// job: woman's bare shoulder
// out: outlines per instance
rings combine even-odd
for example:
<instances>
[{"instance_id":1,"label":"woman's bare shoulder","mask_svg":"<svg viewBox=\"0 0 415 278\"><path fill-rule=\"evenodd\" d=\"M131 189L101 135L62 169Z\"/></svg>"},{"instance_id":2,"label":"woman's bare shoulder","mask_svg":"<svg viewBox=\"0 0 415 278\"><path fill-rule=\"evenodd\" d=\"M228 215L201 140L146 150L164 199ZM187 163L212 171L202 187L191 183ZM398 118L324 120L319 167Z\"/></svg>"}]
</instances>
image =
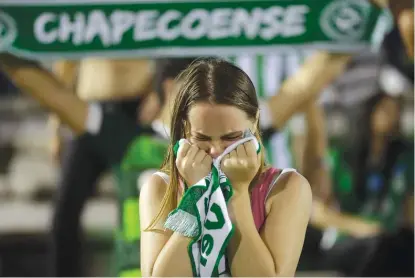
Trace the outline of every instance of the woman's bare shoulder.
<instances>
[{"instance_id":1,"label":"woman's bare shoulder","mask_svg":"<svg viewBox=\"0 0 415 278\"><path fill-rule=\"evenodd\" d=\"M151 200L151 202L157 202L162 200L168 188L168 180L160 174L158 174L162 172L159 172L152 174L145 183L141 189L140 194L140 200L144 199L149 200Z\"/></svg>"},{"instance_id":2,"label":"woman's bare shoulder","mask_svg":"<svg viewBox=\"0 0 415 278\"><path fill-rule=\"evenodd\" d=\"M295 171L285 172L281 177L279 177L269 194L267 202L271 203L277 199L280 199L279 196L283 196L286 201L300 202L305 205L310 205L311 207L312 197L311 188L309 183L305 177Z\"/></svg>"}]
</instances>

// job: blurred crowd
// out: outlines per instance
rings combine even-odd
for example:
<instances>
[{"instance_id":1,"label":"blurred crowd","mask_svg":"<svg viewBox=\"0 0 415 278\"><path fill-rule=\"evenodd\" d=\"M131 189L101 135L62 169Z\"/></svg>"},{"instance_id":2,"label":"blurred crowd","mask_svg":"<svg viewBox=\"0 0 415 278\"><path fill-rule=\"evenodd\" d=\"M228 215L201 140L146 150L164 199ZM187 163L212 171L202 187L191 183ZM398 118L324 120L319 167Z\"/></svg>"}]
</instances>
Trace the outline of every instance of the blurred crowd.
<instances>
[{"instance_id":1,"label":"blurred crowd","mask_svg":"<svg viewBox=\"0 0 415 278\"><path fill-rule=\"evenodd\" d=\"M273 106L273 98L300 73L304 64L322 56L316 51L297 51L259 55L238 55L222 58L232 61L251 77L262 105L268 102L270 111L261 122L268 162L278 168L294 167L309 180L313 193L313 209L297 271L317 275L364 276L414 276L413 226L414 130L414 72L413 61L408 55L398 29L394 28L384 39L380 51L354 54L330 83L324 84L312 98L302 91L295 92L297 98L310 98L291 109L293 98L282 96L274 101L280 106ZM82 232L82 214L89 200L108 199L117 204L117 222L125 222L130 210L138 210L136 196L148 176L163 160L163 151L150 153L151 160L144 155L147 142L141 143L142 161L131 162L139 171L127 175L113 166L123 162L120 157L125 148L124 130L130 127L123 120L144 124L161 145L168 141L171 106L175 99L174 81L178 74L199 57L189 58L139 59L117 60L89 58L79 61L62 60L46 66L50 68L56 78L68 88L68 94L75 91L80 101L56 93L56 106L46 105L53 113L24 111L25 117L30 117L47 124L48 151L53 165L54 178L49 181L53 186L38 189L32 197L52 204L50 226L45 228L50 240L50 275L55 276L85 276L87 272L82 262L84 237L90 236ZM92 148L90 138L82 135L83 127L77 123L83 120L87 103L99 103L104 109L105 134L95 134ZM11 137L0 136L0 193L11 186L6 181L18 149ZM28 100L3 73L0 77L0 104ZM131 220L134 229L110 227L118 239L113 252L119 257L128 252L123 235L127 229L135 242L140 240L138 221ZM16 114L21 113L6 105L0 105L0 128ZM112 194L108 195L98 187L108 175ZM1 193L0 198L8 201L20 198L17 194ZM0 243L0 275L2 275L2 252ZM28 168L22 175L37 175ZM274 119L280 112L284 119L279 122ZM126 272L128 276L135 276L138 272ZM96 122L86 124L93 130ZM115 267L130 271L125 265ZM149 143L152 150L158 149L153 143ZM44 87L40 80L35 86ZM139 252L134 257L139 262ZM36 276L40 273L25 273ZM63 102L68 106L61 108Z\"/></svg>"}]
</instances>

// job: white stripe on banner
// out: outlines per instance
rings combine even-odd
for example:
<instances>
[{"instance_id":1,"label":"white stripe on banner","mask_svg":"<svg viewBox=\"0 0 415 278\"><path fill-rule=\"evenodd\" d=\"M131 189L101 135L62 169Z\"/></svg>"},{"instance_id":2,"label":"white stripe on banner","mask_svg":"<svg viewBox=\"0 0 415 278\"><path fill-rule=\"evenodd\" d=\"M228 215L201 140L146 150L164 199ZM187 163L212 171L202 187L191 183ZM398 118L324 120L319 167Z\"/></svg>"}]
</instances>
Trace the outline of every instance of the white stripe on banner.
<instances>
[{"instance_id":1,"label":"white stripe on banner","mask_svg":"<svg viewBox=\"0 0 415 278\"><path fill-rule=\"evenodd\" d=\"M250 78L254 85L258 93L257 87L258 89L258 81L256 71L255 63L256 55L245 55L243 56L237 56L235 62L235 64L239 66L241 69L245 71Z\"/></svg>"},{"instance_id":2,"label":"white stripe on banner","mask_svg":"<svg viewBox=\"0 0 415 278\"><path fill-rule=\"evenodd\" d=\"M265 76L261 78L265 78L264 83L265 93L268 97L272 96L277 93L278 93L278 89L280 88L283 76L283 71L281 70L283 61L282 62L282 57L281 55L271 54L273 55L268 55L264 57L264 70Z\"/></svg>"}]
</instances>

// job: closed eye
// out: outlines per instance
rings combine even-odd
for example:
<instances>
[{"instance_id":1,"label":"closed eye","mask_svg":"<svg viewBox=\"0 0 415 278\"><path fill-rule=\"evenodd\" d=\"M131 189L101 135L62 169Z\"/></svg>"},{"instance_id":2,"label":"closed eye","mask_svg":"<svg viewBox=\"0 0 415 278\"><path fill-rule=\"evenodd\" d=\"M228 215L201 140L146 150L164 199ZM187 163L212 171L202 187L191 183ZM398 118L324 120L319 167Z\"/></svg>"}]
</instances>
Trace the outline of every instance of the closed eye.
<instances>
[{"instance_id":1,"label":"closed eye","mask_svg":"<svg viewBox=\"0 0 415 278\"><path fill-rule=\"evenodd\" d=\"M200 135L195 135L194 138L195 139L199 141L209 141L210 139L209 137Z\"/></svg>"},{"instance_id":2,"label":"closed eye","mask_svg":"<svg viewBox=\"0 0 415 278\"><path fill-rule=\"evenodd\" d=\"M231 136L227 137L222 137L223 140L228 141L233 141L238 140L242 138L242 136Z\"/></svg>"},{"instance_id":3,"label":"closed eye","mask_svg":"<svg viewBox=\"0 0 415 278\"><path fill-rule=\"evenodd\" d=\"M242 138L244 133L242 132L235 132L228 134L221 137L221 140L228 141L233 141L238 140ZM208 141L212 140L212 138L208 136L201 134L196 133L193 136L194 139L200 141Z\"/></svg>"}]
</instances>

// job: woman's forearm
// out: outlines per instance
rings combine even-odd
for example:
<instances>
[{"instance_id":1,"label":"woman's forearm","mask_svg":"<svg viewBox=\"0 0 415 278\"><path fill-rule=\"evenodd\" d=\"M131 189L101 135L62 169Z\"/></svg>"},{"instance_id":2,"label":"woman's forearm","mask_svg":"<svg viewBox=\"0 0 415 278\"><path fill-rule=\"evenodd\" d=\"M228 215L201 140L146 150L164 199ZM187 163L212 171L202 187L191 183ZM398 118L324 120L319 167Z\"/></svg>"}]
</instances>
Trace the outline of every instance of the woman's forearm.
<instances>
[{"instance_id":1,"label":"woman's forearm","mask_svg":"<svg viewBox=\"0 0 415 278\"><path fill-rule=\"evenodd\" d=\"M31 96L52 112L57 114L61 121L68 125L76 134L82 134L86 129L85 125L87 117L88 109L87 103L82 101L61 82L51 73L45 69L38 63L34 61L30 61L7 53L2 53L0 56L0 63L2 69L19 89Z\"/></svg>"},{"instance_id":2,"label":"woman's forearm","mask_svg":"<svg viewBox=\"0 0 415 278\"><path fill-rule=\"evenodd\" d=\"M192 239L181 235L177 233L173 233L173 234L165 245L162 250L158 256L151 273L151 277L193 277L192 269L188 252L188 247Z\"/></svg>"},{"instance_id":3,"label":"woman's forearm","mask_svg":"<svg viewBox=\"0 0 415 278\"><path fill-rule=\"evenodd\" d=\"M231 199L229 205L231 213L231 217L235 230L233 237L231 239L228 249L229 260L231 268L231 273L233 277L259 277L276 277L276 272L273 259L268 249L261 238L256 228L250 204L249 192L241 194L235 194Z\"/></svg>"}]
</instances>

